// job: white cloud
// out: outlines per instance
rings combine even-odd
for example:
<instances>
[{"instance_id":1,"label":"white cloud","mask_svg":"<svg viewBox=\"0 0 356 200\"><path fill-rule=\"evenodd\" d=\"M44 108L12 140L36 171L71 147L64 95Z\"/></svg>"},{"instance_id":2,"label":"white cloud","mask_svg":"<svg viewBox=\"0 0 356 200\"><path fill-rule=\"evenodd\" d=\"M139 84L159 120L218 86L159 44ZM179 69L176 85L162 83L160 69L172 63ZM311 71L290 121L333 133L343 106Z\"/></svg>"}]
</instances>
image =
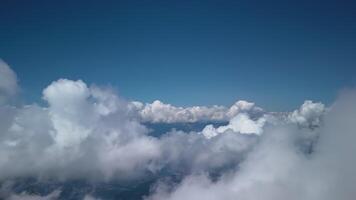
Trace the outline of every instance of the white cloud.
<instances>
[{"instance_id":1,"label":"white cloud","mask_svg":"<svg viewBox=\"0 0 356 200\"><path fill-rule=\"evenodd\" d=\"M193 175L189 176L174 188L168 188L161 184L156 187L155 192L147 198L151 200L205 199L214 200L224 199L257 200L280 200L284 199L327 200L340 199L345 200L354 199L356 193L354 187L356 180L355 172L356 164L356 160L352 153L356 151L354 143L356 137L355 132L356 128L354 119L356 119L356 92L354 91L343 96L333 105L331 110L326 115L325 123L321 124L319 141L316 145L315 150L312 154L306 154L300 151L296 142L299 134L302 129L287 125L283 125L271 128L265 131L261 137L261 141L240 165L239 169L233 172L229 172L216 181L213 181L208 177L204 175ZM310 102L301 107L310 107ZM317 108L313 107L317 110L322 107Z\"/></svg>"},{"instance_id":2,"label":"white cloud","mask_svg":"<svg viewBox=\"0 0 356 200\"><path fill-rule=\"evenodd\" d=\"M323 116L326 111L326 110L325 106L321 103L313 103L312 101L308 100L303 103L299 109L289 114L289 117L288 115L290 121L296 123L301 126L306 127L315 127L320 125Z\"/></svg>"},{"instance_id":3,"label":"white cloud","mask_svg":"<svg viewBox=\"0 0 356 200\"><path fill-rule=\"evenodd\" d=\"M255 134L260 135L263 131L263 127L266 121L266 117L261 117L256 120L255 121L250 118L248 114L242 113L241 113L232 118L227 125L218 127L219 128L215 128L211 125L206 126L202 131L201 133L208 139L216 136L229 130L230 130L237 133L244 134Z\"/></svg>"},{"instance_id":4,"label":"white cloud","mask_svg":"<svg viewBox=\"0 0 356 200\"><path fill-rule=\"evenodd\" d=\"M72 81L64 79L60 79L43 90L43 97L49 104L49 115L52 122L54 130L51 132L57 144L63 147L67 147L79 145L82 141L86 139L94 127L92 126L100 116L95 112L94 108L87 100L90 95L90 91L86 84L80 80L78 81Z\"/></svg>"},{"instance_id":5,"label":"white cloud","mask_svg":"<svg viewBox=\"0 0 356 200\"><path fill-rule=\"evenodd\" d=\"M174 131L163 135L160 139L162 157L160 161L163 166L171 168L178 173L195 173L208 172L229 166L234 166L243 159L244 154L252 148L257 141L257 137L252 135L247 135L229 130L210 139L208 139L203 135L195 132L187 133L180 131Z\"/></svg>"},{"instance_id":6,"label":"white cloud","mask_svg":"<svg viewBox=\"0 0 356 200\"><path fill-rule=\"evenodd\" d=\"M177 123L205 121L209 122L212 121L228 121L235 116L240 113L249 113L253 115L259 115L263 113L262 109L254 105L255 104L250 102L244 101L238 101L229 108L222 106L217 106L217 105L210 107L203 106L183 107L176 107L169 104L165 104L158 100L151 103L144 104L140 102L132 102L132 106L135 107L142 121L147 122L157 123L161 122L166 123Z\"/></svg>"},{"instance_id":7,"label":"white cloud","mask_svg":"<svg viewBox=\"0 0 356 200\"><path fill-rule=\"evenodd\" d=\"M253 102L249 102L241 100L235 102L228 110L226 114L228 117L228 119L230 119L237 115L239 113L247 113L253 115L259 114L263 113L263 109L260 109L262 108L256 106Z\"/></svg>"},{"instance_id":8,"label":"white cloud","mask_svg":"<svg viewBox=\"0 0 356 200\"><path fill-rule=\"evenodd\" d=\"M160 138L148 136L148 130L139 122L130 102L126 102L111 91L95 87L89 87L81 80L75 81L61 79L52 83L43 90L43 99L48 102L48 107L41 107L34 105L22 107L3 107L1 112L6 119L0 127L2 140L0 144L0 170L4 172L0 177L4 179L14 177L34 176L64 179L73 178L97 178L106 180L138 177L148 171L153 173L167 166L177 169L179 165L183 171L201 171L214 169L238 162L242 156L256 141L254 137L246 137L242 134L255 132L259 133L264 123L261 119L254 121L243 114L232 119L230 124L216 129L224 134L208 141L204 136L195 132L189 133L172 132Z\"/></svg>"},{"instance_id":9,"label":"white cloud","mask_svg":"<svg viewBox=\"0 0 356 200\"><path fill-rule=\"evenodd\" d=\"M2 173L0 178L31 176L69 178L81 177L110 179L114 177L130 177L142 173L147 170L155 170L147 167L152 161L160 156L159 146L155 138L146 135L147 129L138 122L130 117L127 104L118 100L114 94L96 87L90 88L83 82L61 79L54 82L43 91L43 98L48 102L49 106L44 108L34 105L22 107L1 107L1 114L5 120L0 123L1 132L0 153L0 169Z\"/></svg>"},{"instance_id":10,"label":"white cloud","mask_svg":"<svg viewBox=\"0 0 356 200\"><path fill-rule=\"evenodd\" d=\"M147 172L158 173L164 168L186 177L173 188L160 184L147 199L166 199L224 199L257 200L300 199L311 200L352 199L356 194L354 189L356 160L352 154L355 150L356 91L346 91L329 110L323 104L307 101L298 109L291 113L267 113L252 103L244 101L239 101L229 108L222 106L182 108L156 101L151 104L144 104L140 102L128 102L119 97L114 91L94 86L88 86L81 80L76 81L61 79L50 84L43 92L43 98L49 106L28 105L17 107L8 105L0 106L0 181L24 177L51 178L58 180L76 179L105 180L118 180L143 177ZM149 137L147 128L140 122L156 123L195 122L200 121L228 121L228 124L217 127L208 124L202 131L188 133L174 130L159 137ZM59 189L45 196L22 193L4 192L2 187L0 197L14 199L51 199L59 197ZM1 83L1 91L6 91L6 98L16 95L17 85ZM7 78L16 84L16 76L6 64ZM223 175L216 180L211 180L208 173L218 171ZM86 199L94 198L87 194ZM312 149L305 152L303 148Z\"/></svg>"}]
</instances>

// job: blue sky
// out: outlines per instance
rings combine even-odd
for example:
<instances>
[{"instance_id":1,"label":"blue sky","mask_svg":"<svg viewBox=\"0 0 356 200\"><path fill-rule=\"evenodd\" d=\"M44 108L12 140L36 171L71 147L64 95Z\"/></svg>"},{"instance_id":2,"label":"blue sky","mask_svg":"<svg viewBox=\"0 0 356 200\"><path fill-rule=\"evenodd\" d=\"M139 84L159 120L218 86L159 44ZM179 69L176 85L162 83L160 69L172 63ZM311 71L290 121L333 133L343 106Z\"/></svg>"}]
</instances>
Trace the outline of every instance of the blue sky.
<instances>
[{"instance_id":1,"label":"blue sky","mask_svg":"<svg viewBox=\"0 0 356 200\"><path fill-rule=\"evenodd\" d=\"M339 90L356 85L356 4L351 1L113 1L33 1L5 0L0 3L0 56L17 72L24 97L28 102L40 101L42 89L58 78L81 79L90 84L107 85L114 87L126 98L149 102L156 99L169 103L182 106L193 105L231 104L238 99L244 99L255 102L268 110L291 110L298 107L306 98L327 103L331 102Z\"/></svg>"}]
</instances>

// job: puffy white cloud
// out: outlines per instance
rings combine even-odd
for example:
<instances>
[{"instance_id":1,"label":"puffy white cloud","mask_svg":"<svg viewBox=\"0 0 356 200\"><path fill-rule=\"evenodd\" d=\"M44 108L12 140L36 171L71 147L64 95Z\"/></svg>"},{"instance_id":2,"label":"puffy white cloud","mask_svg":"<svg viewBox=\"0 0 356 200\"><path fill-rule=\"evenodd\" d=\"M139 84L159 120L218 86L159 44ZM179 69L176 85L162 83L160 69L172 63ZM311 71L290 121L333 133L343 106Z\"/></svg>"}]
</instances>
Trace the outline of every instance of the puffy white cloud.
<instances>
[{"instance_id":1,"label":"puffy white cloud","mask_svg":"<svg viewBox=\"0 0 356 200\"><path fill-rule=\"evenodd\" d=\"M17 77L13 70L2 60L0 58L0 105L6 103L13 98L17 94L18 90L17 81Z\"/></svg>"},{"instance_id":2,"label":"puffy white cloud","mask_svg":"<svg viewBox=\"0 0 356 200\"><path fill-rule=\"evenodd\" d=\"M204 135L194 132L188 133L173 131L158 138L147 135L148 131L137 119L132 112L131 103L124 101L111 91L94 87L88 87L84 82L61 79L50 84L43 92L43 99L48 102L48 107L42 107L35 105L30 105L22 107L1 107L0 115L5 117L0 124L0 163L0 181L16 178L36 177L42 179L66 180L71 179L86 179L100 181L129 179L142 177L147 172L154 173L164 168L175 171L183 175L187 173L198 173L204 171L208 172L213 170L235 165L243 159L243 155L252 148L257 141L256 137L235 132L234 128L227 130L222 134L209 140ZM29 193L13 193L11 198L18 199L29 199L34 198L51 199L53 195L43 196L33 195Z\"/></svg>"},{"instance_id":3,"label":"puffy white cloud","mask_svg":"<svg viewBox=\"0 0 356 200\"><path fill-rule=\"evenodd\" d=\"M243 101L244 100L240 100L236 102L235 102L228 110L226 114L229 119L233 118L235 116L240 113L247 113L251 115L258 115L262 113L263 113L263 109L260 109L262 108L256 106L255 103L251 102Z\"/></svg>"},{"instance_id":4,"label":"puffy white cloud","mask_svg":"<svg viewBox=\"0 0 356 200\"><path fill-rule=\"evenodd\" d=\"M144 104L138 104L138 111L143 121L156 123L159 122L173 123L178 122L195 122L199 120L219 120L223 117L223 113L225 108L220 106L214 106L210 108L206 107L202 107L198 106L185 108L181 107L176 107L169 104L165 104L157 100L152 103L143 105ZM137 106L137 101L136 104Z\"/></svg>"},{"instance_id":5,"label":"puffy white cloud","mask_svg":"<svg viewBox=\"0 0 356 200\"><path fill-rule=\"evenodd\" d=\"M332 107L330 111L326 114L324 123L321 125L319 139L314 152L306 154L300 151L296 142L300 134L298 134L302 129L294 126L282 125L266 129L261 137L260 143L254 147L245 160L240 163L238 170L228 172L216 181L211 180L208 176L202 175L194 175L188 176L179 184L173 188L160 184L156 187L155 192L146 198L151 200L202 199L216 200L220 199L263 200L289 199L322 200L342 199L344 200L353 199L356 194L354 187L356 180L355 172L356 160L353 155L356 149L354 143L356 136L355 132L356 128L354 120L356 116L356 92L354 91L341 97ZM310 106L310 102L305 105Z\"/></svg>"},{"instance_id":6,"label":"puffy white cloud","mask_svg":"<svg viewBox=\"0 0 356 200\"><path fill-rule=\"evenodd\" d=\"M229 108L222 106L202 107L177 107L157 101L150 104L144 104L140 102L128 102L119 97L114 91L93 86L88 86L81 80L76 81L61 79L50 84L43 92L43 98L49 106L28 105L17 107L8 105L0 106L0 181L25 177L50 178L57 180L75 179L106 180L117 180L139 178L148 173L158 173L162 170L167 170L184 177L183 181L171 188L162 183L158 185L148 199L228 199L255 200L302 199L311 200L352 199L356 194L354 189L356 161L352 153L356 151L355 146L356 93L352 91L345 92L329 111L323 104L307 101L298 109L291 113L267 113L252 103L240 100ZM209 125L200 131L189 133L173 130L158 137L149 136L147 128L140 122L166 122L228 121L227 124L216 127ZM54 199L58 197L59 189L47 195L35 195L28 193L5 192L3 185L0 190L0 198L15 199ZM16 80L16 76L6 64L9 80ZM211 172L219 172L219 177L215 179L210 178ZM9 87L2 83L1 88L13 88L7 91L15 91L13 86ZM94 198L87 194L86 199ZM6 92L7 98L12 93Z\"/></svg>"},{"instance_id":7,"label":"puffy white cloud","mask_svg":"<svg viewBox=\"0 0 356 200\"><path fill-rule=\"evenodd\" d=\"M171 169L177 173L189 174L190 173L213 172L222 168L234 166L241 161L246 153L251 150L251 149L257 141L257 137L253 135L240 134L240 133L230 130L222 134L216 136L208 140L204 135L195 132L187 133L180 131L174 131L163 135L160 139L161 150L162 152L161 165Z\"/></svg>"},{"instance_id":8,"label":"puffy white cloud","mask_svg":"<svg viewBox=\"0 0 356 200\"><path fill-rule=\"evenodd\" d=\"M148 131L138 120L135 111L132 107L133 103L122 100L112 91L95 87L89 87L81 80L75 81L61 79L52 83L43 90L43 99L48 102L48 107L33 105L22 107L2 107L0 114L6 118L0 125L2 142L0 142L0 170L5 172L0 178L35 176L44 178L51 177L62 179L75 178L98 178L104 180L139 177L147 171L152 172L168 167L176 169L182 166L182 171L207 171L236 163L241 160L243 153L249 150L257 138L242 135L248 133L259 132L263 125L262 120L253 120L243 114L232 119L229 125L217 128L218 131L226 133L208 141L205 136L194 132L190 133L172 132L159 138L152 137L147 135Z\"/></svg>"},{"instance_id":9,"label":"puffy white cloud","mask_svg":"<svg viewBox=\"0 0 356 200\"><path fill-rule=\"evenodd\" d=\"M115 95L108 91L97 88L88 88L84 82L61 79L54 82L43 91L43 98L48 102L49 106L44 108L34 105L16 108L12 107L2 107L1 114L6 120L1 122L0 162L1 178L31 176L69 178L69 177L106 178L134 176L152 168L147 167L153 160L160 156L159 146L155 138L146 135L147 129L138 122L130 117L127 104L123 101L117 99Z\"/></svg>"},{"instance_id":10,"label":"puffy white cloud","mask_svg":"<svg viewBox=\"0 0 356 200\"><path fill-rule=\"evenodd\" d=\"M266 117L261 117L256 120L252 120L249 116L248 114L242 113L241 113L232 118L227 125L221 126L217 128L215 128L211 125L207 125L202 131L201 133L208 139L216 136L229 130L230 130L237 133L244 134L255 134L260 135L263 131L263 127L266 121Z\"/></svg>"},{"instance_id":11,"label":"puffy white cloud","mask_svg":"<svg viewBox=\"0 0 356 200\"><path fill-rule=\"evenodd\" d=\"M183 198L189 200L204 198L212 200L223 199L240 199L244 200L257 199L284 199L288 197L288 199L301 199L293 197L289 187L293 184L293 178L292 173L300 159L299 155L295 153L291 145L290 137L286 135L282 131L265 134L260 144L254 147L253 151L249 153L247 159L241 162L239 170L228 172L214 183L208 176L202 175L192 175L187 177L172 190L172 188L165 188L160 185L156 188L156 192L151 195L148 199L153 199L157 200L161 199L176 200ZM291 176L289 180L289 175Z\"/></svg>"},{"instance_id":12,"label":"puffy white cloud","mask_svg":"<svg viewBox=\"0 0 356 200\"><path fill-rule=\"evenodd\" d=\"M72 81L64 79L60 79L43 90L43 97L49 104L49 113L54 129L52 132L53 137L57 144L64 147L68 147L77 145L87 138L90 133L94 128L93 125L100 116L95 111L93 106L87 100L90 95L90 91L86 84L80 80L78 81Z\"/></svg>"},{"instance_id":13,"label":"puffy white cloud","mask_svg":"<svg viewBox=\"0 0 356 200\"><path fill-rule=\"evenodd\" d=\"M169 123L177 123L205 121L209 122L212 121L228 121L235 116L240 113L248 113L252 115L261 115L264 111L253 103L245 101L238 101L229 108L222 106L217 106L217 105L210 107L203 106L183 107L176 107L169 104L165 104L157 100L152 103L145 104L138 102L132 102L132 107L135 107L142 121L156 123L160 122Z\"/></svg>"},{"instance_id":14,"label":"puffy white cloud","mask_svg":"<svg viewBox=\"0 0 356 200\"><path fill-rule=\"evenodd\" d=\"M290 121L296 123L301 126L306 127L315 127L320 125L323 116L326 111L324 104L320 103L313 103L312 101L308 100L303 103L299 109L294 111L290 113L288 117Z\"/></svg>"}]
</instances>

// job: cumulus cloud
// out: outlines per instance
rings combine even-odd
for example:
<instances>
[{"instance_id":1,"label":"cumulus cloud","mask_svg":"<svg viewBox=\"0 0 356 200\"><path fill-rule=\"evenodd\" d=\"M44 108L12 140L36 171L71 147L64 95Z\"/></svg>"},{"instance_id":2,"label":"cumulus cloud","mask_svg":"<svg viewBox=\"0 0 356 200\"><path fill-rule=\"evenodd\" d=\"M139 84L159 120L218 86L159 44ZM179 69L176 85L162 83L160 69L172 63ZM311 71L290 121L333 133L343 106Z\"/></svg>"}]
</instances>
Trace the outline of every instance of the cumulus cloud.
<instances>
[{"instance_id":1,"label":"cumulus cloud","mask_svg":"<svg viewBox=\"0 0 356 200\"><path fill-rule=\"evenodd\" d=\"M18 90L17 81L17 77L13 70L2 60L0 58L0 105L3 104L7 103L9 101L17 94Z\"/></svg>"},{"instance_id":2,"label":"cumulus cloud","mask_svg":"<svg viewBox=\"0 0 356 200\"><path fill-rule=\"evenodd\" d=\"M326 111L326 110L325 106L321 103L315 103L309 100L308 100L303 103L299 109L294 111L295 112L290 113L288 117L290 121L296 123L301 126L306 127L311 127L311 128L319 126Z\"/></svg>"},{"instance_id":3,"label":"cumulus cloud","mask_svg":"<svg viewBox=\"0 0 356 200\"><path fill-rule=\"evenodd\" d=\"M222 134L216 136L208 140L204 135L195 132L187 133L180 131L175 131L165 134L160 138L160 142L162 154L161 164L179 174L185 174L205 172L215 172L228 167L233 167L243 159L246 152L250 151L258 139L257 136L241 134L230 130Z\"/></svg>"},{"instance_id":4,"label":"cumulus cloud","mask_svg":"<svg viewBox=\"0 0 356 200\"><path fill-rule=\"evenodd\" d=\"M237 199L255 200L298 199L314 200L353 199L356 195L354 187L356 180L355 172L356 162L352 154L356 151L354 143L356 127L354 121L356 114L356 92L354 91L340 97L325 117L325 121L320 129L320 137L315 150L311 155L300 151L296 142L301 128L286 125L275 127L265 130L260 142L241 164L238 170L228 173L216 181L211 180L207 175L191 175L173 188L166 188L164 184L158 185L153 194L146 199L156 200L165 199L171 200L180 199ZM308 101L301 108L299 113L303 113L307 118L315 115L306 110L310 109L323 110L321 105L313 105Z\"/></svg>"},{"instance_id":5,"label":"cumulus cloud","mask_svg":"<svg viewBox=\"0 0 356 200\"><path fill-rule=\"evenodd\" d=\"M210 107L203 106L183 107L177 107L170 104L165 104L158 100L151 103L144 104L140 102L132 102L132 106L136 109L141 119L141 121L146 122L159 123L157 122L172 123L179 123L204 121L208 122L215 121L228 121L239 113L248 113L252 115L259 115L264 112L261 108L257 107L254 103L240 100L235 103L229 108L222 106L217 106L217 105Z\"/></svg>"},{"instance_id":6,"label":"cumulus cloud","mask_svg":"<svg viewBox=\"0 0 356 200\"><path fill-rule=\"evenodd\" d=\"M230 107L218 106L207 107L199 106L183 108L156 101L150 104L126 101L110 89L91 86L80 80L59 79L53 82L43 90L43 99L47 102L46 106L33 105L18 106L0 105L0 182L19 178L34 177L40 180L47 179L61 180L82 179L93 181L134 180L153 174L170 173L181 178L173 183L163 180L154 187L147 199L155 200L166 199L232 199L251 200L302 199L311 200L352 199L356 195L354 191L356 161L351 153L356 151L355 147L356 91L347 91L328 109L323 104L306 101L296 110L290 113L268 113L250 102L239 101ZM217 125L213 123L208 125L200 131L185 132L174 129L157 137L149 136L149 131L142 123L203 122L225 121L228 123ZM14 192L12 188L3 183L0 192L1 198L10 199L55 199L60 197L60 189L42 195L25 192ZM16 76L8 66L3 64L5 70L6 80L15 84L3 84L7 81L0 82L0 93L9 104L9 97L16 95L18 89ZM88 194L84 199L96 199Z\"/></svg>"},{"instance_id":7,"label":"cumulus cloud","mask_svg":"<svg viewBox=\"0 0 356 200\"><path fill-rule=\"evenodd\" d=\"M159 146L155 138L146 136L147 129L137 121L131 119L123 109L115 108L115 106L125 107L123 102L113 102L117 98L110 98L114 95L108 91L102 91L98 92L99 88L89 88L84 82L61 79L54 82L43 91L43 98L48 102L49 106L43 108L35 105L31 105L19 108L13 107L5 107L1 109L6 119L1 126L0 160L1 178L23 176L55 176L63 178L72 177L87 177L96 176L100 177L129 176L138 174L142 171L149 170L147 166L152 160L160 155Z\"/></svg>"},{"instance_id":8,"label":"cumulus cloud","mask_svg":"<svg viewBox=\"0 0 356 200\"><path fill-rule=\"evenodd\" d=\"M4 172L0 176L3 180L13 177L24 177L57 178L61 179L76 178L102 179L106 180L138 177L148 172L152 173L168 167L172 169L180 169L185 172L212 170L236 163L243 158L242 154L250 149L256 140L255 136L250 137L243 134L260 133L264 123L264 118L253 119L249 116L259 114L263 111L252 103L242 101L238 102L228 109L221 106L181 108L156 102L144 106L138 102L128 102L119 97L114 91L93 86L89 87L81 80L74 81L66 79L60 79L53 82L43 90L43 99L47 102L48 106L29 105L21 107L1 107L0 114L3 118L0 124L1 133L0 152L0 170ZM227 126L214 128L215 133L226 133L213 139L207 140L206 128L201 132L184 133L179 131L174 131L159 138L147 135L148 129L140 123L144 114L153 118L148 121L157 122L164 119L168 119L167 123L179 121L222 119L232 118Z\"/></svg>"},{"instance_id":9,"label":"cumulus cloud","mask_svg":"<svg viewBox=\"0 0 356 200\"><path fill-rule=\"evenodd\" d=\"M207 138L209 139L218 135L219 134L226 132L229 130L242 134L261 134L263 130L263 127L266 121L266 117L261 117L256 120L252 120L249 116L248 114L242 113L241 113L232 118L227 125L219 126L218 128L214 128L213 125L208 125L202 130L201 134L202 134Z\"/></svg>"}]
</instances>

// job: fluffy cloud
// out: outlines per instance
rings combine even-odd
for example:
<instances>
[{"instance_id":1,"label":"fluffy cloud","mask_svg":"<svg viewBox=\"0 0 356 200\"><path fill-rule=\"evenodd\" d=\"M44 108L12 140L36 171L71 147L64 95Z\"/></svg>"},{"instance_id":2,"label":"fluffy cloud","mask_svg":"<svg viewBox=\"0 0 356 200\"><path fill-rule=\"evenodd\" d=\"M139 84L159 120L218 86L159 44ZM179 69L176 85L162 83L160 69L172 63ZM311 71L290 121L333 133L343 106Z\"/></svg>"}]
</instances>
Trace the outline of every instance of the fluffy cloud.
<instances>
[{"instance_id":1,"label":"fluffy cloud","mask_svg":"<svg viewBox=\"0 0 356 200\"><path fill-rule=\"evenodd\" d=\"M299 109L289 114L289 117L288 115L290 121L296 123L301 126L305 127L309 127L311 128L319 126L326 111L326 110L325 106L321 103L313 103L312 101L308 100L303 103Z\"/></svg>"},{"instance_id":2,"label":"fluffy cloud","mask_svg":"<svg viewBox=\"0 0 356 200\"><path fill-rule=\"evenodd\" d=\"M216 172L222 169L236 166L244 157L245 154L257 143L258 139L255 135L247 135L229 130L212 138L208 139L202 134L194 132L186 133L179 131L175 131L165 134L160 138L160 142L162 154L161 164L165 167L177 173L185 174L207 172L205 173Z\"/></svg>"},{"instance_id":3,"label":"fluffy cloud","mask_svg":"<svg viewBox=\"0 0 356 200\"><path fill-rule=\"evenodd\" d=\"M12 70L4 61L0 59L0 105L6 103L10 100L17 94L18 90L17 81L17 77L15 73Z\"/></svg>"},{"instance_id":4,"label":"fluffy cloud","mask_svg":"<svg viewBox=\"0 0 356 200\"><path fill-rule=\"evenodd\" d=\"M122 107L115 110L115 106L128 107L121 101L115 102L112 92L103 90L99 92L97 88L88 88L85 82L62 79L52 83L43 92L43 98L48 102L49 106L44 108L34 105L17 108L13 107L3 107L1 112L6 120L2 122L1 127L0 160L1 178L24 176L41 176L45 177L52 176L63 178L74 177L89 177L93 176L108 178L116 176L122 177L135 175L146 170L150 170L147 166L154 159L160 156L159 146L155 138L145 135L147 129L138 122L128 117L128 112L124 112Z\"/></svg>"},{"instance_id":5,"label":"fluffy cloud","mask_svg":"<svg viewBox=\"0 0 356 200\"><path fill-rule=\"evenodd\" d=\"M238 170L227 173L215 182L205 175L191 175L173 188L167 188L164 183L157 186L154 193L146 199L155 200L166 199L170 200L181 199L207 199L211 200L220 199L230 199L253 200L300 199L312 200L353 199L356 194L354 188L356 181L355 173L356 161L352 154L356 151L354 143L356 127L354 121L356 114L356 92L354 91L340 97L325 117L325 121L320 129L320 137L314 152L306 153L300 151L296 142L299 136L300 128L283 125L265 130L260 142L240 165ZM319 116L309 113L321 113L319 112L310 112L309 109L319 111L324 107L306 102L297 113L307 116Z\"/></svg>"},{"instance_id":6,"label":"fluffy cloud","mask_svg":"<svg viewBox=\"0 0 356 200\"><path fill-rule=\"evenodd\" d=\"M253 120L249 115L257 116L264 111L252 103L239 101L227 110L224 106L180 108L156 102L144 106L138 102L127 102L117 96L113 91L94 86L89 87L81 80L76 81L61 79L53 82L43 90L43 98L48 104L47 108L34 105L19 107L0 106L1 124L0 161L1 179L32 176L44 178L57 178L61 179L76 178L102 179L106 180L138 177L148 172L152 173L168 167L172 169L181 168L182 172L207 171L235 164L241 160L245 152L249 150L256 141L256 137L243 134L260 133L264 124L264 116ZM213 120L221 120L231 118L229 125L216 128L215 132L224 134L209 140L204 132L196 132L186 133L174 131L159 138L147 135L148 131L139 121L157 122L164 119L168 119L167 123L180 121Z\"/></svg>"},{"instance_id":7,"label":"fluffy cloud","mask_svg":"<svg viewBox=\"0 0 356 200\"><path fill-rule=\"evenodd\" d=\"M169 104L165 104L157 100L152 103L144 104L140 102L132 102L132 106L136 109L142 121L156 123L160 122L169 123L179 123L205 121L209 122L212 121L228 121L239 113L248 113L254 116L263 113L263 110L255 105L254 103L249 102L240 100L235 103L229 108L222 106L217 106L217 105L210 107L203 106L183 107L176 107Z\"/></svg>"},{"instance_id":8,"label":"fluffy cloud","mask_svg":"<svg viewBox=\"0 0 356 200\"><path fill-rule=\"evenodd\" d=\"M263 127L266 121L266 117L261 117L257 120L255 120L255 121L250 118L248 114L242 113L241 113L232 118L227 125L221 126L217 128L214 128L213 125L208 125L203 129L201 133L207 138L209 139L218 135L219 134L226 132L229 130L242 134L261 134L263 130Z\"/></svg>"},{"instance_id":9,"label":"fluffy cloud","mask_svg":"<svg viewBox=\"0 0 356 200\"><path fill-rule=\"evenodd\" d=\"M346 91L330 109L321 104L307 101L296 110L290 113L267 113L252 103L244 101L238 101L229 108L222 106L182 108L156 101L151 104L125 101L112 90L88 85L80 80L75 81L62 79L53 82L43 90L43 99L49 104L45 106L32 105L18 106L11 106L7 104L0 106L0 182L18 178L34 177L40 180L47 179L61 180L82 179L93 181L115 181L139 179L149 174L169 173L182 177L182 181L167 184L166 179L156 186L147 199L239 199L243 200L260 199L302 199L311 200L352 199L356 195L354 191L356 161L351 154L356 151L353 144L355 139L356 99L356 91ZM149 131L141 122L158 123L195 122L228 121L222 125L211 124L199 131L186 132L174 130L157 137L149 136ZM60 195L59 189L43 195L35 195L31 193L16 193L2 185L0 192L1 198L12 199L57 199ZM1 95L6 94L6 102L15 95L18 89L16 76L8 66L4 65L7 72L6 79L0 80L11 80L16 85L0 83ZM94 199L94 196L86 195L84 199Z\"/></svg>"},{"instance_id":10,"label":"fluffy cloud","mask_svg":"<svg viewBox=\"0 0 356 200\"><path fill-rule=\"evenodd\" d=\"M178 131L173 131L158 138L147 135L148 131L137 119L137 115L132 114L131 103L124 101L111 91L94 87L89 87L82 81L73 81L65 79L61 79L50 84L43 92L43 99L48 102L48 107L42 107L35 105L29 105L22 107L1 107L0 114L3 118L0 124L1 133L0 152L0 168L1 172L0 180L5 180L24 177L36 177L40 179L56 179L60 180L77 179L85 179L101 181L114 180L136 179L147 173L155 173L162 169L169 169L184 174L204 171L208 172L213 170L235 165L242 160L243 155L257 142L257 138L242 134L234 127L224 131L224 133L209 140L203 135L196 132L186 133ZM41 197L25 193L10 195L16 199L28 199ZM40 198L46 199L53 196L44 196Z\"/></svg>"}]
</instances>

